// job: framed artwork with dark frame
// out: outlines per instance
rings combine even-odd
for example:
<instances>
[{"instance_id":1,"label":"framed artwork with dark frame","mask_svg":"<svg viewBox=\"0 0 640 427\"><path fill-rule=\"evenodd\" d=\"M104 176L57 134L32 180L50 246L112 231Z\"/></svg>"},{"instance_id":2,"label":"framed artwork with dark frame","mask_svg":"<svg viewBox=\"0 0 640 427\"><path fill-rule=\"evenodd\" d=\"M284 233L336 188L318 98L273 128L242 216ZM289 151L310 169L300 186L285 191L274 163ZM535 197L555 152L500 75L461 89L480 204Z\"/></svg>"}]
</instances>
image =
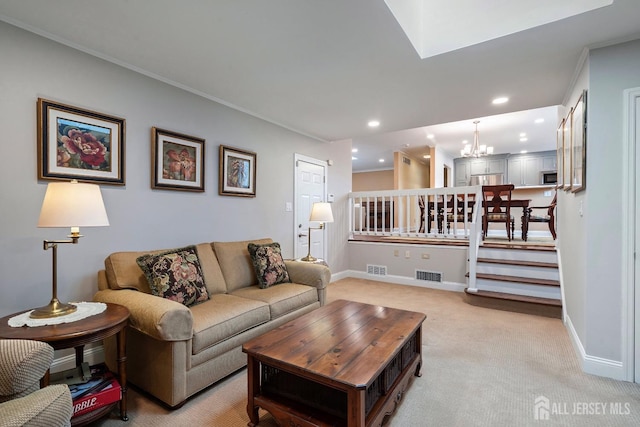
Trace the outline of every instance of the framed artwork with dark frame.
<instances>
[{"instance_id":1,"label":"framed artwork with dark frame","mask_svg":"<svg viewBox=\"0 0 640 427\"><path fill-rule=\"evenodd\" d=\"M102 184L125 185L125 123L124 119L40 98L37 102L37 131L38 179L53 180L74 180Z\"/></svg>"},{"instance_id":2,"label":"framed artwork with dark frame","mask_svg":"<svg viewBox=\"0 0 640 427\"><path fill-rule=\"evenodd\" d=\"M571 140L571 136L572 130L571 126L573 113L573 109L571 109L568 115L564 120L563 135L564 157L563 174L564 190L568 192L571 188L571 171L573 159L572 160Z\"/></svg>"},{"instance_id":3,"label":"framed artwork with dark frame","mask_svg":"<svg viewBox=\"0 0 640 427\"><path fill-rule=\"evenodd\" d=\"M571 149L572 155L571 180L571 191L575 193L585 189L586 167L586 99L587 93L585 89L579 97L573 110L572 117Z\"/></svg>"},{"instance_id":4,"label":"framed artwork with dark frame","mask_svg":"<svg viewBox=\"0 0 640 427\"><path fill-rule=\"evenodd\" d=\"M564 186L564 163L565 165L564 156L564 132L565 120L563 119L560 124L557 130L557 181L556 188L562 189Z\"/></svg>"},{"instance_id":5,"label":"framed artwork with dark frame","mask_svg":"<svg viewBox=\"0 0 640 427\"><path fill-rule=\"evenodd\" d=\"M229 196L252 197L256 197L256 153L231 147L220 145L219 154L219 194Z\"/></svg>"},{"instance_id":6,"label":"framed artwork with dark frame","mask_svg":"<svg viewBox=\"0 0 640 427\"><path fill-rule=\"evenodd\" d=\"M176 190L198 192L205 192L205 167L204 163L205 147L205 140L175 132L152 127L151 138L152 172L151 187L155 189Z\"/></svg>"}]
</instances>

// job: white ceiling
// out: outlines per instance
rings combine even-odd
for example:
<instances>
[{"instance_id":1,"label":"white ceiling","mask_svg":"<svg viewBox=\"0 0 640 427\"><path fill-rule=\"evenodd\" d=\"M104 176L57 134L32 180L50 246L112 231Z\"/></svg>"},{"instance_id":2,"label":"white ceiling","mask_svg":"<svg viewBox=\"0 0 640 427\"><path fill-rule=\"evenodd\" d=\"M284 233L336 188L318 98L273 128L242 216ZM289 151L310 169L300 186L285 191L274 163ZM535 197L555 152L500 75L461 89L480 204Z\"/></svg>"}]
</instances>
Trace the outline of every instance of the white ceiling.
<instances>
[{"instance_id":1,"label":"white ceiling","mask_svg":"<svg viewBox=\"0 0 640 427\"><path fill-rule=\"evenodd\" d=\"M393 138L392 132L460 121L467 138L472 138L474 119L482 118L479 126L481 143L498 146L499 140L521 131L516 127L492 135L488 116L562 105L584 48L640 38L640 0L615 0L612 5L422 60L383 0L181 0L0 0L0 19L145 74L322 141L353 139L363 156L367 145L392 151L409 144L424 144L424 130L405 131ZM433 128L438 146L454 154L460 150L462 135L447 135L447 128ZM505 0L482 0L487 16L459 14L473 20L498 23L492 11ZM497 95L509 96L510 102L496 107L490 102ZM382 122L378 129L367 128L367 121L374 118ZM552 136L540 138L555 147L555 122ZM353 170L372 169L361 162ZM435 9L441 1L429 3ZM520 10L525 17L531 10ZM418 134L415 141L408 136Z\"/></svg>"}]
</instances>

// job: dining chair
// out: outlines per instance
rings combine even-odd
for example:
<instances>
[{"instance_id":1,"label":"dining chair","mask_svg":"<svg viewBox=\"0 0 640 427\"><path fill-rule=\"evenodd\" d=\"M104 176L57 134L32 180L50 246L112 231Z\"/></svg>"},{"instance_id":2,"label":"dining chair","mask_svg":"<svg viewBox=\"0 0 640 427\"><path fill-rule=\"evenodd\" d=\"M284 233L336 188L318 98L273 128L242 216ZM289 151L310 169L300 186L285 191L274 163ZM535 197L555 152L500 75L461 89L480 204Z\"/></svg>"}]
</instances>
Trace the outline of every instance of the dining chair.
<instances>
[{"instance_id":1,"label":"dining chair","mask_svg":"<svg viewBox=\"0 0 640 427\"><path fill-rule=\"evenodd\" d=\"M452 223L464 223L465 219L469 224L473 219L473 212L475 205L475 194L458 194L453 196L452 194L447 206L447 215L446 219L447 223L447 233L450 233ZM466 220L465 217L465 203L466 205ZM457 199L457 205L456 202L456 197Z\"/></svg>"},{"instance_id":2,"label":"dining chair","mask_svg":"<svg viewBox=\"0 0 640 427\"><path fill-rule=\"evenodd\" d=\"M529 214L529 223L533 222L540 223L547 223L551 234L554 240L556 239L555 220L555 210L557 202L557 190L551 202L548 206L532 206L528 208ZM542 210L546 210L546 214L541 214L535 215L532 213L534 209Z\"/></svg>"},{"instance_id":3,"label":"dining chair","mask_svg":"<svg viewBox=\"0 0 640 427\"><path fill-rule=\"evenodd\" d=\"M483 240L487 235L489 223L505 223L508 241L512 239L515 227L515 222L511 212L511 195L514 188L514 184L506 184L502 185L492 185L482 186L483 202L483 208L484 212L483 219Z\"/></svg>"},{"instance_id":4,"label":"dining chair","mask_svg":"<svg viewBox=\"0 0 640 427\"><path fill-rule=\"evenodd\" d=\"M432 225L435 221L437 228L437 232L442 233L443 211L443 200L442 196L437 196L437 204L435 196L427 196L425 201L425 196L419 196L418 201L420 212L420 225L419 232L424 234L425 228L425 224L426 222L427 233L431 234Z\"/></svg>"}]
</instances>

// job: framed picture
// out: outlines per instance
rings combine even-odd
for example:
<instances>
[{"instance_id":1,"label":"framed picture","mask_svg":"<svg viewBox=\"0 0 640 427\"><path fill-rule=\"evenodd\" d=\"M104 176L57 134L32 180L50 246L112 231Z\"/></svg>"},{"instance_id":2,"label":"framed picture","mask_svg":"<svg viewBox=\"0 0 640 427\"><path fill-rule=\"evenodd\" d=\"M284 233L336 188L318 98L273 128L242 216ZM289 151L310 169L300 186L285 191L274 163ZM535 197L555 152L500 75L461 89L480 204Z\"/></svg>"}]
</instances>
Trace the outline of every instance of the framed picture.
<instances>
[{"instance_id":1,"label":"framed picture","mask_svg":"<svg viewBox=\"0 0 640 427\"><path fill-rule=\"evenodd\" d=\"M153 127L152 128L152 176L151 187L155 189L178 190L200 192L205 191L205 175L204 164L205 140L203 139Z\"/></svg>"},{"instance_id":2,"label":"framed picture","mask_svg":"<svg viewBox=\"0 0 640 427\"><path fill-rule=\"evenodd\" d=\"M557 130L557 181L556 188L564 188L564 134L565 120L563 119L560 125Z\"/></svg>"},{"instance_id":3,"label":"framed picture","mask_svg":"<svg viewBox=\"0 0 640 427\"><path fill-rule=\"evenodd\" d=\"M255 197L256 193L256 153L221 145L219 153L219 194L222 195L248 197Z\"/></svg>"},{"instance_id":4,"label":"framed picture","mask_svg":"<svg viewBox=\"0 0 640 427\"><path fill-rule=\"evenodd\" d=\"M69 180L74 179L85 182L119 185L125 185L125 123L124 119L74 107L39 98L37 102L38 140L38 178L49 180Z\"/></svg>"},{"instance_id":5,"label":"framed picture","mask_svg":"<svg viewBox=\"0 0 640 427\"><path fill-rule=\"evenodd\" d=\"M571 188L571 170L572 164L571 135L572 130L571 125L572 121L573 109L571 109L569 113L562 123L564 123L563 132L564 159L563 164L563 176L564 190L568 192Z\"/></svg>"},{"instance_id":6,"label":"framed picture","mask_svg":"<svg viewBox=\"0 0 640 427\"><path fill-rule=\"evenodd\" d=\"M586 91L583 91L573 109L572 118L571 148L572 154L571 181L571 192L578 192L585 189L586 165Z\"/></svg>"}]
</instances>

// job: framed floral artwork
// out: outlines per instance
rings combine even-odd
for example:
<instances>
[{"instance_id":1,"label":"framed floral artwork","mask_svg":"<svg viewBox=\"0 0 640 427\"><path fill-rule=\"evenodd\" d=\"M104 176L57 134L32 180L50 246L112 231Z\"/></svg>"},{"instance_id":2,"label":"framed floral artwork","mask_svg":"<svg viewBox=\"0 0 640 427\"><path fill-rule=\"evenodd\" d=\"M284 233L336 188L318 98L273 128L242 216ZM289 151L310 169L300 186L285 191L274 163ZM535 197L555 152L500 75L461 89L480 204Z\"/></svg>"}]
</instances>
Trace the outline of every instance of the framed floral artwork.
<instances>
[{"instance_id":1,"label":"framed floral artwork","mask_svg":"<svg viewBox=\"0 0 640 427\"><path fill-rule=\"evenodd\" d=\"M151 187L155 189L176 190L200 192L205 191L205 171L204 166L205 140L203 139L179 133L152 127L152 178Z\"/></svg>"},{"instance_id":2,"label":"framed floral artwork","mask_svg":"<svg viewBox=\"0 0 640 427\"><path fill-rule=\"evenodd\" d=\"M39 98L37 102L38 140L38 178L48 180L69 180L74 179L78 181L117 185L125 185L125 119Z\"/></svg>"},{"instance_id":3,"label":"framed floral artwork","mask_svg":"<svg viewBox=\"0 0 640 427\"><path fill-rule=\"evenodd\" d=\"M571 192L578 192L585 189L586 167L586 128L587 124L586 119L586 91L583 91L573 109L572 118L571 151L572 149L571 184Z\"/></svg>"},{"instance_id":4,"label":"framed floral artwork","mask_svg":"<svg viewBox=\"0 0 640 427\"><path fill-rule=\"evenodd\" d=\"M556 188L563 188L564 184L563 182L564 176L564 130L565 122L563 118L558 128L556 137L557 139L557 179Z\"/></svg>"},{"instance_id":5,"label":"framed floral artwork","mask_svg":"<svg viewBox=\"0 0 640 427\"><path fill-rule=\"evenodd\" d=\"M572 155L571 145L572 135L572 127L573 107L569 112L563 123L564 123L563 132L564 157L563 172L563 176L564 190L567 191L571 190L572 182L571 177L572 165L575 160Z\"/></svg>"},{"instance_id":6,"label":"framed floral artwork","mask_svg":"<svg viewBox=\"0 0 640 427\"><path fill-rule=\"evenodd\" d=\"M221 145L219 152L219 195L247 197L256 197L256 153Z\"/></svg>"}]
</instances>

